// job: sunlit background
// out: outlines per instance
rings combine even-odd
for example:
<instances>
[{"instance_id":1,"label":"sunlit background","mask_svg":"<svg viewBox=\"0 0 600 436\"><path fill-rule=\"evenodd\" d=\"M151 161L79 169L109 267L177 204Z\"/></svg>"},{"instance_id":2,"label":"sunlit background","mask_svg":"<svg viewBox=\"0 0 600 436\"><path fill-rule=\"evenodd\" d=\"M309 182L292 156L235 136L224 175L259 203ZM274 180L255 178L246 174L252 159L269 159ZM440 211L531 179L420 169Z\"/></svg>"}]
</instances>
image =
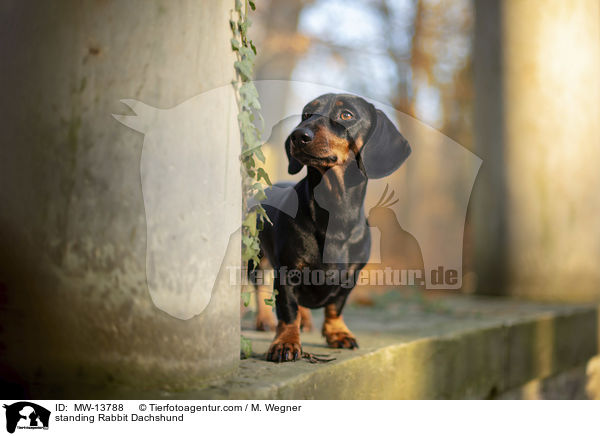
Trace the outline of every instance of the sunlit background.
<instances>
[{"instance_id":1,"label":"sunlit background","mask_svg":"<svg viewBox=\"0 0 600 436\"><path fill-rule=\"evenodd\" d=\"M411 0L378 1L360 0L349 1L327 0L309 1L293 0L284 2L264 1L256 14L256 22L252 30L261 47L257 62L257 79L289 79L333 86L370 97L416 117L468 147L471 142L472 93L470 75L471 64L473 12L471 2L467 0L448 2L428 0L421 1Z\"/></svg>"}]
</instances>

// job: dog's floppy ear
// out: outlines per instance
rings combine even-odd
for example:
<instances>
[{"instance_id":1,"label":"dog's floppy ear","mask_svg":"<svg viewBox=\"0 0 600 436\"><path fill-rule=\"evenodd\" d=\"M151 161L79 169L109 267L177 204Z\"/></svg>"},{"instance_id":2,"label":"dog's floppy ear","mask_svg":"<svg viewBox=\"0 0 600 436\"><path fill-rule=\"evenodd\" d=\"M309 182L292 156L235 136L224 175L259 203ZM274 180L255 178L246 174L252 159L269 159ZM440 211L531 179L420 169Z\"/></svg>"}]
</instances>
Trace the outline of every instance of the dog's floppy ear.
<instances>
[{"instance_id":1,"label":"dog's floppy ear","mask_svg":"<svg viewBox=\"0 0 600 436\"><path fill-rule=\"evenodd\" d=\"M408 142L384 113L380 110L373 108L375 113L375 123L367 140L360 152L361 159L368 178L378 179L389 175L398 169L411 153L411 148Z\"/></svg>"},{"instance_id":2,"label":"dog's floppy ear","mask_svg":"<svg viewBox=\"0 0 600 436\"><path fill-rule=\"evenodd\" d=\"M285 142L285 148L288 159L289 164L288 165L288 173L292 175L296 174L302 169L303 165L291 155L290 147L291 145L291 136L288 136Z\"/></svg>"}]
</instances>

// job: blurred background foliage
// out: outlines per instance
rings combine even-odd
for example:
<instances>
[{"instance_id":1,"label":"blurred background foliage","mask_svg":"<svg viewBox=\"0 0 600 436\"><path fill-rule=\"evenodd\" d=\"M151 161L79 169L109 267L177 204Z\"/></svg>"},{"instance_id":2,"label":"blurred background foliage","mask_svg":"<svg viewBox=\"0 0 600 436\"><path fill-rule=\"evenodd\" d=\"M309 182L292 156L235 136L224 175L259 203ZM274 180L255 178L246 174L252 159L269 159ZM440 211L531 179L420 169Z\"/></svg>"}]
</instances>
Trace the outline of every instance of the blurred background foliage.
<instances>
[{"instance_id":1,"label":"blurred background foliage","mask_svg":"<svg viewBox=\"0 0 600 436\"><path fill-rule=\"evenodd\" d=\"M468 148L472 145L472 94L471 69L473 6L470 0L457 0L450 2L434 0L294 0L286 1L264 0L259 3L251 33L260 48L256 63L256 79L296 80L333 86L368 96L421 120Z\"/></svg>"}]
</instances>

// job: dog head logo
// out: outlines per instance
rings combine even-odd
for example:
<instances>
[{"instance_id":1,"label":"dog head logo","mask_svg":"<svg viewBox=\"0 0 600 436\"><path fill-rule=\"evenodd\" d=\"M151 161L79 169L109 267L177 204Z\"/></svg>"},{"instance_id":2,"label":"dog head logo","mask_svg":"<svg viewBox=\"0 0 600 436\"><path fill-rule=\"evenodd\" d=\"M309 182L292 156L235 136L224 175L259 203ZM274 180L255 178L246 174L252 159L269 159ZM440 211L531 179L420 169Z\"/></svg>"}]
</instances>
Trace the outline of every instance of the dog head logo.
<instances>
[{"instance_id":1,"label":"dog head logo","mask_svg":"<svg viewBox=\"0 0 600 436\"><path fill-rule=\"evenodd\" d=\"M232 86L223 86L196 96L170 109L157 109L135 100L121 100L134 111L136 115L112 115L122 124L144 134L140 170L147 228L146 273L151 299L158 308L179 319L188 319L202 312L209 303L217 276L221 270L238 265L223 265L223 260L228 249L231 235L239 230L241 223L241 191L230 186L241 187L238 139L239 127L232 113L238 112ZM409 164L395 171L404 159L389 159L383 163L392 166L381 169L382 160L376 156L374 168L365 165L369 180L364 210L371 210L387 185L391 186L401 201L385 205L385 209L394 214L395 220L388 216L387 221L397 223L420 249L418 258L423 260L427 288L461 288L462 244L466 211L471 192L481 161L478 157L436 130L407 115L375 103L380 109L378 115L388 127L384 132L399 131L413 147ZM255 83L261 99L265 137L283 153L281 162L286 160L283 144L286 138L276 138L277 127L289 122L290 127L299 123L297 108L303 106L308 97L341 91L313 84L284 81L259 81ZM280 208L291 216L295 216L298 203L290 189L272 188L265 203ZM458 272L458 280L450 284L432 281L433 273L440 266ZM379 263L379 235L375 233L370 263ZM286 96L288 104L281 110L282 96ZM289 131L285 125L282 131L288 136ZM378 143L390 145L386 138Z\"/></svg>"},{"instance_id":2,"label":"dog head logo","mask_svg":"<svg viewBox=\"0 0 600 436\"><path fill-rule=\"evenodd\" d=\"M9 433L14 433L16 429L48 429L50 416L51 412L43 407L31 402L21 401L23 402L17 402L10 405L4 405L6 417L6 428Z\"/></svg>"},{"instance_id":3,"label":"dog head logo","mask_svg":"<svg viewBox=\"0 0 600 436\"><path fill-rule=\"evenodd\" d=\"M146 274L151 298L156 306L171 315L181 319L188 319L202 312L210 302L211 294L232 234L241 226L241 181L239 165L239 147L233 146L239 137L239 129L235 116L237 109L232 87L221 87L199 95L170 109L157 109L135 100L121 100L137 115L113 115L118 121L144 135L140 170L147 229Z\"/></svg>"},{"instance_id":4,"label":"dog head logo","mask_svg":"<svg viewBox=\"0 0 600 436\"><path fill-rule=\"evenodd\" d=\"M482 160L467 149L435 129L412 117L380 103L364 98L379 108L378 114L384 122L382 126L390 126L383 132L395 132L396 128L411 146L410 158L398 169L403 160L396 157L406 155L400 146L398 155L386 151L387 158L379 156L374 161L375 167L364 166L369 179L364 207L369 212L373 244L369 260L358 255L350 259L337 259L335 251L328 251L329 236L335 238L335 228L328 227L323 257L323 261L333 263L350 261L355 262L384 263L387 252L394 252L403 268L423 270L426 289L459 289L462 285L462 256L464 228L468 203ZM267 130L279 123L267 145L267 151L283 164L289 160L283 145L286 137L301 121L301 116L298 112L308 101L321 95L346 93L341 90L309 83L277 81L257 81L256 85L264 108L281 107L280 96L285 95L286 99L283 111L270 111L278 113L279 119L265 117ZM395 192L396 197L383 207L377 204L387 186ZM316 201L334 217L336 212L328 202L326 196L321 196ZM388 134L377 141L388 145L392 143ZM397 252L400 245L407 247L399 257ZM289 179L290 175L280 174L281 179ZM383 170L378 170L377 165L384 165ZM385 164L390 164L390 169L386 171ZM300 172L295 179L302 177Z\"/></svg>"}]
</instances>

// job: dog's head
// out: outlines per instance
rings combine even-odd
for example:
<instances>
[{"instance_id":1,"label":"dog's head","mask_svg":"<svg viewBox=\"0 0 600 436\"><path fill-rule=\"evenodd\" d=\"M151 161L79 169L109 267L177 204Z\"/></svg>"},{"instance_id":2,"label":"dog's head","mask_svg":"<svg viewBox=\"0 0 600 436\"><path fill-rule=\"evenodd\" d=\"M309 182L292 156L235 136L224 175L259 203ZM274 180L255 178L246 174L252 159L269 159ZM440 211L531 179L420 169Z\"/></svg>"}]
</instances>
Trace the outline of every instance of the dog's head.
<instances>
[{"instance_id":1,"label":"dog's head","mask_svg":"<svg viewBox=\"0 0 600 436\"><path fill-rule=\"evenodd\" d=\"M410 145L385 114L363 99L350 94L325 94L308 103L303 109L301 121L286 140L285 147L289 162L288 171L291 175L298 173L304 165L318 169L322 173L334 167L349 168L359 168L361 173L368 178L381 178L395 172L411 153Z\"/></svg>"}]
</instances>

